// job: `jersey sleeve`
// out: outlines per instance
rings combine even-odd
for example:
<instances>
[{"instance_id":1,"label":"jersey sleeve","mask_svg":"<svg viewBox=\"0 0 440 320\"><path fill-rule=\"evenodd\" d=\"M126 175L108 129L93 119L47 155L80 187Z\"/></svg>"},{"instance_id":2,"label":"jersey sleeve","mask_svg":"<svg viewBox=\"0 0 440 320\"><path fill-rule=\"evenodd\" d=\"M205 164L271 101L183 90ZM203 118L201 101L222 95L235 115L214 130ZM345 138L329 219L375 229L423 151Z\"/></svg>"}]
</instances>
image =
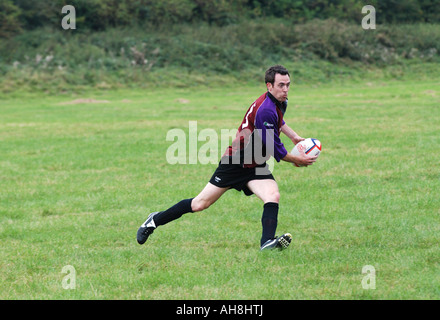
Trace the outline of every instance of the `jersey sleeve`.
<instances>
[{"instance_id":1,"label":"jersey sleeve","mask_svg":"<svg viewBox=\"0 0 440 320\"><path fill-rule=\"evenodd\" d=\"M278 115L270 109L260 108L257 113L255 119L255 127L263 143L266 147L266 149L275 159L278 162L287 155L287 151L281 141L279 136L280 128L278 128ZM271 143L274 146L271 149Z\"/></svg>"}]
</instances>

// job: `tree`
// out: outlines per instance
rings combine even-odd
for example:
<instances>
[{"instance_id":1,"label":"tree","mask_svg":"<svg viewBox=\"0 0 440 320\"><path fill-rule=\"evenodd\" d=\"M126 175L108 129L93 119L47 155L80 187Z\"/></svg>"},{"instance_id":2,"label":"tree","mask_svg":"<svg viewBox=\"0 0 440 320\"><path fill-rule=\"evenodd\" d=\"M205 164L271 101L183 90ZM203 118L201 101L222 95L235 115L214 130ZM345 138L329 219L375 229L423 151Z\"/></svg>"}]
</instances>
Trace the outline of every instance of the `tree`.
<instances>
[{"instance_id":1,"label":"tree","mask_svg":"<svg viewBox=\"0 0 440 320\"><path fill-rule=\"evenodd\" d=\"M21 12L20 8L13 4L11 0L0 0L0 38L8 38L22 31L21 25L19 20L19 16Z\"/></svg>"}]
</instances>

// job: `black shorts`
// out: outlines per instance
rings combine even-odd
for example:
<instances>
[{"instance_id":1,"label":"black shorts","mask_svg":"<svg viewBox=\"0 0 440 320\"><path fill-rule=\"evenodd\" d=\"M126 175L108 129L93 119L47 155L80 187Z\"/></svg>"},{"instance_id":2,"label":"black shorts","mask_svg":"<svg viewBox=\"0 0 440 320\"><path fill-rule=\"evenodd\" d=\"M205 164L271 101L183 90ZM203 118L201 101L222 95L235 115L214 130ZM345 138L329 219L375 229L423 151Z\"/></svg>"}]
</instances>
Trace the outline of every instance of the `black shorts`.
<instances>
[{"instance_id":1,"label":"black shorts","mask_svg":"<svg viewBox=\"0 0 440 320\"><path fill-rule=\"evenodd\" d=\"M247 183L252 180L257 180L270 179L275 180L269 169L267 168L266 163L253 168L245 168L240 164L234 164L220 161L219 165L214 173L211 178L209 182L214 185L221 188L233 188L239 191L243 191L248 197L254 193L247 187Z\"/></svg>"}]
</instances>

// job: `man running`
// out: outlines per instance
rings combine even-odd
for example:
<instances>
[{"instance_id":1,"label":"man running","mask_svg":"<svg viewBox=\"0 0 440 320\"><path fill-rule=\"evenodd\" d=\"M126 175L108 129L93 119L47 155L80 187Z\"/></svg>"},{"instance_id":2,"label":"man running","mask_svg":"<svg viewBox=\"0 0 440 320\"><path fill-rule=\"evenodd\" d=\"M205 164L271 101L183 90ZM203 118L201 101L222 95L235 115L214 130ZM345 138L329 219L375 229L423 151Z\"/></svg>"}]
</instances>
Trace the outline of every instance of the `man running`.
<instances>
[{"instance_id":1,"label":"man running","mask_svg":"<svg viewBox=\"0 0 440 320\"><path fill-rule=\"evenodd\" d=\"M267 91L262 95L249 107L238 129L236 137L222 157L219 165L206 186L196 197L182 200L166 210L151 213L138 230L137 235L138 244L143 244L156 228L179 218L185 213L202 211L206 209L219 199L226 191L232 188L243 192L248 196L254 194L263 201L262 228L262 235L260 241L260 250L279 248L284 249L288 247L292 238L291 233L286 233L279 237L275 237L279 207L280 194L277 183L268 168L266 162L272 155L277 162L284 161L303 166L313 165L317 158L303 154L295 156L287 152L279 136L281 132L288 136L295 145L304 139L288 126L283 119L287 106L288 92L291 84L288 70L279 64L266 70L265 79Z\"/></svg>"}]
</instances>

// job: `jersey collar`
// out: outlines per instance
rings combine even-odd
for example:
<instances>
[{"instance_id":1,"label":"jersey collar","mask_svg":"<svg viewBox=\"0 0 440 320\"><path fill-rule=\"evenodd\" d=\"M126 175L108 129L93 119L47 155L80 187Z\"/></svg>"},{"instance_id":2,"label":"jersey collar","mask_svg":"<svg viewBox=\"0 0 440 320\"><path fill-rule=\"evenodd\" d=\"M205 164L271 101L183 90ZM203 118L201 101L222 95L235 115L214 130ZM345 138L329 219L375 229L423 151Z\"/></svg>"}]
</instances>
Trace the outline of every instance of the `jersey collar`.
<instances>
[{"instance_id":1,"label":"jersey collar","mask_svg":"<svg viewBox=\"0 0 440 320\"><path fill-rule=\"evenodd\" d=\"M275 104L280 110L284 116L285 113L287 108L287 104L288 100L286 98L286 101L282 102L278 101L269 91L267 91L267 95Z\"/></svg>"}]
</instances>

